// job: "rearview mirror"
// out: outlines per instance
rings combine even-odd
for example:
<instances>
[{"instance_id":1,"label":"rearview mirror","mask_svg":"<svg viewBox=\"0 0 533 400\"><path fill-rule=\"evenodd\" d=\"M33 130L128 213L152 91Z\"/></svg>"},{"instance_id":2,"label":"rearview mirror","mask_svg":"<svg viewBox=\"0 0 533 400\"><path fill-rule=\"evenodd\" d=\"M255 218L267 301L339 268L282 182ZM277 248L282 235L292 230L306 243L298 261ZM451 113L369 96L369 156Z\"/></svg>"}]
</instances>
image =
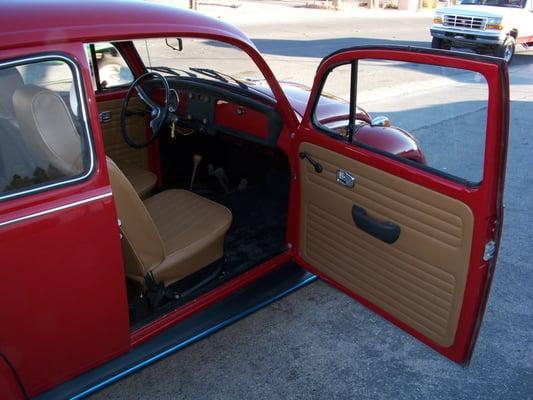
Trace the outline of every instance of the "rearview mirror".
<instances>
[{"instance_id":1,"label":"rearview mirror","mask_svg":"<svg viewBox=\"0 0 533 400\"><path fill-rule=\"evenodd\" d=\"M176 51L182 51L183 49L183 42L181 38L165 38L165 44L169 47Z\"/></svg>"}]
</instances>

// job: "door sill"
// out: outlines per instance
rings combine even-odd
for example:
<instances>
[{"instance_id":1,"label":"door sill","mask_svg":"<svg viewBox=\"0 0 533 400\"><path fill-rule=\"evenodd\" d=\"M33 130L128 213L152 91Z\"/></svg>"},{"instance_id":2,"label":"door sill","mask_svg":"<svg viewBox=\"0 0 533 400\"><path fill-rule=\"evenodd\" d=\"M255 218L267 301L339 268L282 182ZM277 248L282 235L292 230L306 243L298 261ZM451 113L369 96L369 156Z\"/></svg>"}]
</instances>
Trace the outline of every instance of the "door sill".
<instances>
[{"instance_id":1,"label":"door sill","mask_svg":"<svg viewBox=\"0 0 533 400\"><path fill-rule=\"evenodd\" d=\"M156 336L140 344L129 352L105 364L60 385L36 397L40 400L51 399L81 399L183 348L243 318L314 281L316 276L306 271L293 262L289 262L265 274L248 285L239 289L228 296L178 323Z\"/></svg>"}]
</instances>

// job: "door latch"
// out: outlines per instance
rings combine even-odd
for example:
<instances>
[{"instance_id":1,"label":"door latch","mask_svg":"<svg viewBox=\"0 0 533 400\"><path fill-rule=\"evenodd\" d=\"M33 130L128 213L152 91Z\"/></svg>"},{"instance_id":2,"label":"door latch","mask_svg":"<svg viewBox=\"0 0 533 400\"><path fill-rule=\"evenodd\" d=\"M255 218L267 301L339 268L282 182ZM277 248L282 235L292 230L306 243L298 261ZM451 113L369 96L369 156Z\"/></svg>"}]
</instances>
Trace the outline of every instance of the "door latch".
<instances>
[{"instance_id":1,"label":"door latch","mask_svg":"<svg viewBox=\"0 0 533 400\"><path fill-rule=\"evenodd\" d=\"M340 184L349 188L353 188L355 185L355 176L354 176L350 173L344 170L340 169L336 171L336 181Z\"/></svg>"}]
</instances>

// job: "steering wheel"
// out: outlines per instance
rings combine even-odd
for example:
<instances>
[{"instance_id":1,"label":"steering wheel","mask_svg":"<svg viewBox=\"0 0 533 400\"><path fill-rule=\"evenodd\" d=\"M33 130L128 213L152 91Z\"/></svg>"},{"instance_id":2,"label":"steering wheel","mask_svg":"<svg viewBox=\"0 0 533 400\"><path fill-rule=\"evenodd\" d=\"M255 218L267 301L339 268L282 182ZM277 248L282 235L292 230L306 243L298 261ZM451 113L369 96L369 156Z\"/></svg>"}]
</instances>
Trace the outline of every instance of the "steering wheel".
<instances>
[{"instance_id":1,"label":"steering wheel","mask_svg":"<svg viewBox=\"0 0 533 400\"><path fill-rule=\"evenodd\" d=\"M125 142L130 146L134 148L142 148L147 146L153 142L156 138L167 120L170 104L170 88L167 79L159 73L151 71L143 74L136 79L134 81L129 88L123 103L120 122L121 132ZM152 133L150 137L145 141L141 143L137 143L130 138L127 129L126 119L129 113L128 107L134 88L142 102L148 107L148 110L136 110L132 112L136 114L149 113L150 119L149 123ZM164 95L164 104L160 105L149 97L143 89L141 82L149 77L155 77L163 83Z\"/></svg>"}]
</instances>

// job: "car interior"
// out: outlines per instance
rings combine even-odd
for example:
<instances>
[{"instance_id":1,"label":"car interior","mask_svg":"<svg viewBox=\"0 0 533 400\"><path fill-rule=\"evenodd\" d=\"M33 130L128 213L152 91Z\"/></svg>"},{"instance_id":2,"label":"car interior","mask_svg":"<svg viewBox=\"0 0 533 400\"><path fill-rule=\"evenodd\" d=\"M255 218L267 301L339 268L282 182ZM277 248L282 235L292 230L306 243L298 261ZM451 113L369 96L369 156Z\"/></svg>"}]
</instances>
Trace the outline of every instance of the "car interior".
<instances>
[{"instance_id":1,"label":"car interior","mask_svg":"<svg viewBox=\"0 0 533 400\"><path fill-rule=\"evenodd\" d=\"M100 101L96 92L110 182L119 219L131 329L135 329L145 324L284 251L290 184L290 173L286 156L274 146L281 131L281 119L271 98L232 84L195 79L183 79L174 76L166 78L174 102L173 119L167 119L158 128L158 140L147 146L130 146L123 137L139 144L154 132L147 104L133 93L125 102L123 85L112 99ZM0 85L10 93L1 97L0 129L7 134L0 135L1 160L11 168L2 168L1 184L5 191L82 173L86 165L84 143L79 131L80 109L74 90L58 92L25 82L18 68L0 70ZM149 76L142 84L143 93L161 103L161 81ZM49 166L41 182L35 172L45 165Z\"/></svg>"},{"instance_id":2,"label":"car interior","mask_svg":"<svg viewBox=\"0 0 533 400\"><path fill-rule=\"evenodd\" d=\"M229 82L206 80L195 77L165 76L148 73L141 83L141 93L104 101L98 103L110 179L121 224L123 254L132 330L284 251L290 184L290 173L286 156L275 146L281 130L281 119L271 98ZM168 102L171 112L159 129L157 142L143 146L154 130L150 120L150 101L163 105Z\"/></svg>"},{"instance_id":3,"label":"car interior","mask_svg":"<svg viewBox=\"0 0 533 400\"><path fill-rule=\"evenodd\" d=\"M108 167L119 214L124 210L121 216L122 230L126 240L122 241L128 287L132 321L142 320L143 315L154 316L154 303L161 312L196 296L282 252L285 248L285 236L289 194L289 169L284 155L278 150L226 136L205 137L200 134L172 137L161 135L160 144L161 170L164 184L145 195L145 201L113 161L125 163L120 157L108 158ZM132 242L148 248L133 251ZM161 283L172 289L161 292L157 287ZM155 279L145 280L147 274ZM122 199L129 204L122 205Z\"/></svg>"}]
</instances>

